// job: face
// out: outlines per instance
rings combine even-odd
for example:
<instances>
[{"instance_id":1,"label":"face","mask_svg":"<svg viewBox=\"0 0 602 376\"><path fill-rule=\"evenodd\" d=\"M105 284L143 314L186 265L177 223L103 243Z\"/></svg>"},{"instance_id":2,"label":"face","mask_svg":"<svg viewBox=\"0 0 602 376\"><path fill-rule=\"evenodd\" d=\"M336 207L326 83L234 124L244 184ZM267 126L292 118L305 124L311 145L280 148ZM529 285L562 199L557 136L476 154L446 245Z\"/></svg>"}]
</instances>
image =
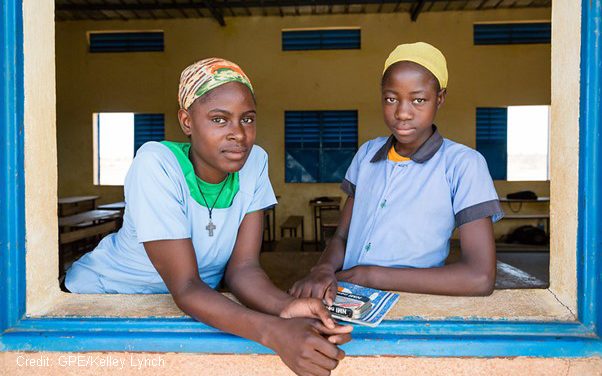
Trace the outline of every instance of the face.
<instances>
[{"instance_id":1,"label":"face","mask_svg":"<svg viewBox=\"0 0 602 376\"><path fill-rule=\"evenodd\" d=\"M445 89L440 90L436 79L430 72L420 65L410 62L403 61L395 64L390 67L382 84L382 101L384 121L396 139L396 149L407 154L415 152L432 134L432 127L437 111L444 101L445 97Z\"/></svg>"},{"instance_id":2,"label":"face","mask_svg":"<svg viewBox=\"0 0 602 376\"><path fill-rule=\"evenodd\" d=\"M203 180L210 183L220 183L229 173L239 171L243 166L250 152L256 138L256 105L252 94L246 86L236 81L219 86L195 101L188 110L179 109L178 116L183 132L191 139L191 158L195 167L196 174Z\"/></svg>"}]
</instances>

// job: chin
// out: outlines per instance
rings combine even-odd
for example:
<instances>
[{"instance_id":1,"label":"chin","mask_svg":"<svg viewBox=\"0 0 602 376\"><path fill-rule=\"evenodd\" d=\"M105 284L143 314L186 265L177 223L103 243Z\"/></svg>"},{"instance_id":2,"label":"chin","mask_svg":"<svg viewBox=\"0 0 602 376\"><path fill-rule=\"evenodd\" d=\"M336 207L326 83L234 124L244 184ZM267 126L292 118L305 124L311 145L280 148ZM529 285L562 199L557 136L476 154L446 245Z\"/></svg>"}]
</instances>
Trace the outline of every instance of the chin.
<instances>
[{"instance_id":1,"label":"chin","mask_svg":"<svg viewBox=\"0 0 602 376\"><path fill-rule=\"evenodd\" d=\"M229 161L225 162L222 166L223 171L225 171L229 173L232 173L240 171L246 162L247 158L246 158L236 161Z\"/></svg>"}]
</instances>

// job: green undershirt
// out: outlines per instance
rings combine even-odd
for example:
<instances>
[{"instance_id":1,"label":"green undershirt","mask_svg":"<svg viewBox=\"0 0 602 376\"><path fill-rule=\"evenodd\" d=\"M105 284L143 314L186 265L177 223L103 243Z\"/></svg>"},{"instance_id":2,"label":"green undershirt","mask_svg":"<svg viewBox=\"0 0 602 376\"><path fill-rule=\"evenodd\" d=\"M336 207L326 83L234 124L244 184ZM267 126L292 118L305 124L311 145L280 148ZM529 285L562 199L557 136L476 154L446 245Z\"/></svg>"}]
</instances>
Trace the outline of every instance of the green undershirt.
<instances>
[{"instance_id":1,"label":"green undershirt","mask_svg":"<svg viewBox=\"0 0 602 376\"><path fill-rule=\"evenodd\" d=\"M195 175L194 168L189 156L191 145L190 143L180 143L168 141L162 141L161 143L170 149L175 156L181 168L191 195L194 200L203 207L226 208L230 207L239 189L239 177L238 172L229 173L225 180L216 184L205 182ZM207 202L206 204L200 191L201 190Z\"/></svg>"}]
</instances>

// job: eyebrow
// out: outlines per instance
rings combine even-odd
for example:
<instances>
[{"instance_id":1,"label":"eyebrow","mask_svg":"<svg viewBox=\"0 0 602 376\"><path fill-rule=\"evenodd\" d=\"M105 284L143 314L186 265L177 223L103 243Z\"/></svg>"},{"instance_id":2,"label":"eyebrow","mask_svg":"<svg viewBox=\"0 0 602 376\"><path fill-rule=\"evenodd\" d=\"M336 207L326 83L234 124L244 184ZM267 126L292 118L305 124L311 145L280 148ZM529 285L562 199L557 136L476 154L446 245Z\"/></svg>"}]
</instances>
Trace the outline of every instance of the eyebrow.
<instances>
[{"instance_id":1,"label":"eyebrow","mask_svg":"<svg viewBox=\"0 0 602 376\"><path fill-rule=\"evenodd\" d=\"M229 111L222 109L216 108L218 109L212 109L207 112L211 113L218 112L218 113L222 113L227 115L231 115L233 114ZM244 114L256 114L256 110L248 110L244 112L242 113Z\"/></svg>"},{"instance_id":2,"label":"eyebrow","mask_svg":"<svg viewBox=\"0 0 602 376\"><path fill-rule=\"evenodd\" d=\"M415 90L410 92L410 94L418 94L426 92L428 90L422 89L418 90ZM383 93L390 93L397 94L397 92L393 90L389 89L385 89L384 91L383 89Z\"/></svg>"}]
</instances>

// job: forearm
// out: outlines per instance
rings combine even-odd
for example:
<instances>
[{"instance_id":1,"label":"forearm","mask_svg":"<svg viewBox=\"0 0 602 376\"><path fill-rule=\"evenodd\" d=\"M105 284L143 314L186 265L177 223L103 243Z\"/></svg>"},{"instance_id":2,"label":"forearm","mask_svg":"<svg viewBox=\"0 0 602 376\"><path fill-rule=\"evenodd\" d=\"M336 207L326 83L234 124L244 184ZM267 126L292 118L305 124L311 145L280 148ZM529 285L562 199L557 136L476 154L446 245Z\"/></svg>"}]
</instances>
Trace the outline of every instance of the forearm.
<instances>
[{"instance_id":1,"label":"forearm","mask_svg":"<svg viewBox=\"0 0 602 376\"><path fill-rule=\"evenodd\" d=\"M181 310L196 320L226 332L255 341L271 348L270 337L269 339L270 328L276 320L280 320L279 318L251 310L233 301L201 282L190 284L184 291L172 296L175 302Z\"/></svg>"},{"instance_id":2,"label":"forearm","mask_svg":"<svg viewBox=\"0 0 602 376\"><path fill-rule=\"evenodd\" d=\"M318 268L322 268L326 267L331 268L333 272L340 270L343 266L345 254L346 238L341 235L342 234L335 233L334 237L331 239L316 265L311 269Z\"/></svg>"},{"instance_id":3,"label":"forearm","mask_svg":"<svg viewBox=\"0 0 602 376\"><path fill-rule=\"evenodd\" d=\"M235 272L226 274L226 283L232 292L242 303L251 308L266 313L274 315L278 315L294 298L290 295L276 287L259 265L251 265L237 268Z\"/></svg>"},{"instance_id":4,"label":"forearm","mask_svg":"<svg viewBox=\"0 0 602 376\"><path fill-rule=\"evenodd\" d=\"M366 279L367 285L374 288L415 293L462 296L481 296L491 294L495 280L495 270L491 272L478 271L463 262L460 262L437 268L396 268L372 266L368 268Z\"/></svg>"}]
</instances>

